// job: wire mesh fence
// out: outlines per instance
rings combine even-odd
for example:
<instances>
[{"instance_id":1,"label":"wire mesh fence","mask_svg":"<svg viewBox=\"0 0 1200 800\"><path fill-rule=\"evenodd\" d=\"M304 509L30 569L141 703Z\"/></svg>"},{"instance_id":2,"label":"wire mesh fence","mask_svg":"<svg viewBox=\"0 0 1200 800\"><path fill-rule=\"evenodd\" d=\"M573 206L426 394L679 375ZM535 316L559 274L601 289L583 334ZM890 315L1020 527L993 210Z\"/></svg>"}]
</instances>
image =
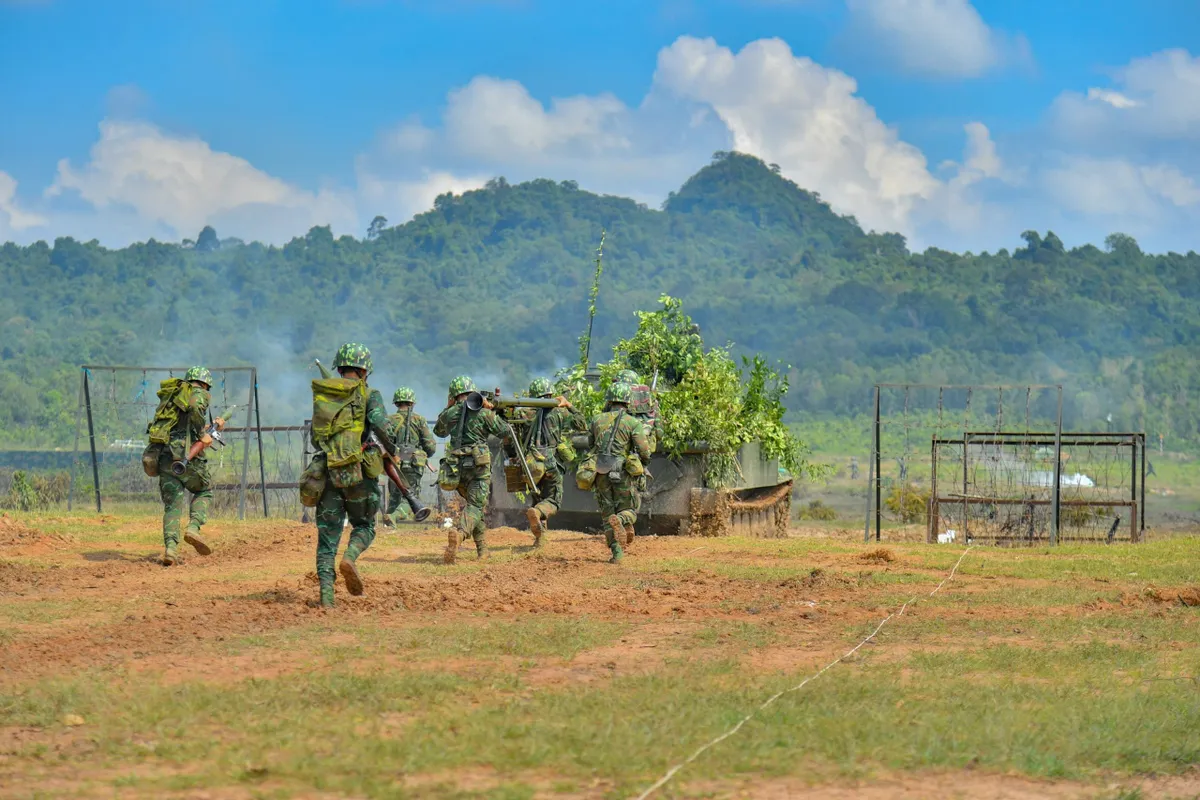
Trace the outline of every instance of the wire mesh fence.
<instances>
[{"instance_id":1,"label":"wire mesh fence","mask_svg":"<svg viewBox=\"0 0 1200 800\"><path fill-rule=\"evenodd\" d=\"M159 502L158 481L145 475L140 459L147 442L146 431L158 405L157 392L162 379L184 376L188 367L85 365L81 370L78 413L68 496L68 508L91 503L98 510L156 508ZM213 416L223 416L231 423L225 434L225 446L208 449L206 456L216 489L212 506L212 514L244 516L260 505L264 514L268 507L266 491L259 487L257 497L252 494L252 466L265 464L257 403L257 371L255 367L212 367L211 408ZM256 477L260 485L264 483L261 466Z\"/></svg>"}]
</instances>

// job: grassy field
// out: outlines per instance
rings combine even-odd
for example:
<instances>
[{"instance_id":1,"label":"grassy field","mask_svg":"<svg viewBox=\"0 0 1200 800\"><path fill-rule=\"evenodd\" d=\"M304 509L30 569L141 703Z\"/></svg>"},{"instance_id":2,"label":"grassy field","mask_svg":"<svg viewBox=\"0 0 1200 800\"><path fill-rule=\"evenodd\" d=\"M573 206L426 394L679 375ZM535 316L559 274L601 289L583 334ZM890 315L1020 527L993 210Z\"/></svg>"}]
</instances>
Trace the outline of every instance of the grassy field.
<instances>
[{"instance_id":1,"label":"grassy field","mask_svg":"<svg viewBox=\"0 0 1200 800\"><path fill-rule=\"evenodd\" d=\"M784 695L676 775L655 797L1085 797L1200 797L1200 539L1162 536L1140 546L1040 549L973 548L938 594L928 597L963 554L963 548L898 542L861 545L861 529L809 528L784 539L639 539L616 568L598 539L555 530L545 551L531 551L527 532L493 531L494 559L445 567L439 562L443 538L432 530L383 531L360 563L368 593L357 599L340 592L333 612L314 608L313 529L286 521L210 523L214 554L166 570L153 562L160 546L155 518L144 516L0 516L0 798L633 797L778 691L791 688L856 645L908 599L921 598L866 645L799 691Z\"/></svg>"}]
</instances>

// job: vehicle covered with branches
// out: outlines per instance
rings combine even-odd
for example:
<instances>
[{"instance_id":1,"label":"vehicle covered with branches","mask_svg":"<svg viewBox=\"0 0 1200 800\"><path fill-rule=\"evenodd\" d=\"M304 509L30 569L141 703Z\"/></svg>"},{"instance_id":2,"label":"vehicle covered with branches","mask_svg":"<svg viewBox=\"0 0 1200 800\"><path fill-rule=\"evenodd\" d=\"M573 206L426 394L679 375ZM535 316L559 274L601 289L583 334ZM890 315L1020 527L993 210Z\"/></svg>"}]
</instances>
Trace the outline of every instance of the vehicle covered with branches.
<instances>
[{"instance_id":1,"label":"vehicle covered with branches","mask_svg":"<svg viewBox=\"0 0 1200 800\"><path fill-rule=\"evenodd\" d=\"M639 312L637 333L615 344L610 361L591 368L583 361L558 373L556 389L590 418L602 409L606 390L625 370L632 370L650 386L658 408L654 422L657 448L648 466L649 475L637 526L640 534L722 535L736 532L762 536L783 536L788 527L793 480L818 470L807 461L808 448L791 433L783 421L788 379L759 356L736 361L729 346L706 348L698 328L676 298L663 295L657 310ZM494 525L521 525L528 492L510 468L507 481L502 461L494 466L491 514ZM568 474L561 510L554 518L554 526L584 531L599 528L599 511L591 493L579 490ZM574 441L576 462L589 443L577 437Z\"/></svg>"}]
</instances>

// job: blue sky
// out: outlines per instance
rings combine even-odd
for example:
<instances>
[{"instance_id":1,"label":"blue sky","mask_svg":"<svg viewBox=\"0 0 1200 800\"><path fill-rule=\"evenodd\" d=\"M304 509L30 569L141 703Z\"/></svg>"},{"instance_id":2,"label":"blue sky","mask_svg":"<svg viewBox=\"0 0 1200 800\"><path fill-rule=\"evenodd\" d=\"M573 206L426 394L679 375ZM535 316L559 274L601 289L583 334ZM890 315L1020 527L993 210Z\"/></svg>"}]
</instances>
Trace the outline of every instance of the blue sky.
<instances>
[{"instance_id":1,"label":"blue sky","mask_svg":"<svg viewBox=\"0 0 1200 800\"><path fill-rule=\"evenodd\" d=\"M1149 249L1192 249L1200 213L1200 5L1182 0L1006 0L611 0L605 5L531 0L266 0L255 2L0 0L0 238L25 242L68 234L116 245L148 237L177 241L212 223L223 234L281 242L317 223L359 235L376 212L397 223L428 207L436 193L474 188L490 177L577 179L584 188L632 196L654 206L719 148L753 151L870 228L902 231L918 247L982 250L1016 245L1024 228L1054 229L1070 244L1101 240L1111 230L1132 233Z\"/></svg>"}]
</instances>

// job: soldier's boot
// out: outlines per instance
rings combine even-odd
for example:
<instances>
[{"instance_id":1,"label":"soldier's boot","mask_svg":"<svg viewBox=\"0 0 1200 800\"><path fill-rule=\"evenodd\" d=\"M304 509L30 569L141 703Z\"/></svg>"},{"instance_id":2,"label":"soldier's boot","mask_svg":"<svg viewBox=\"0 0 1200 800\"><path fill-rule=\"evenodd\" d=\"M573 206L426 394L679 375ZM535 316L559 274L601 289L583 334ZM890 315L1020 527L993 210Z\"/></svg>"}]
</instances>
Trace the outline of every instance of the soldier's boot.
<instances>
[{"instance_id":1,"label":"soldier's boot","mask_svg":"<svg viewBox=\"0 0 1200 800\"><path fill-rule=\"evenodd\" d=\"M456 528L451 528L447 530L447 547L444 552L443 559L444 563L448 565L452 565L456 563L456 556L459 544L465 534Z\"/></svg>"},{"instance_id":2,"label":"soldier's boot","mask_svg":"<svg viewBox=\"0 0 1200 800\"><path fill-rule=\"evenodd\" d=\"M320 607L325 608L333 608L335 605L335 593L333 583L325 585L324 583L320 588Z\"/></svg>"},{"instance_id":3,"label":"soldier's boot","mask_svg":"<svg viewBox=\"0 0 1200 800\"><path fill-rule=\"evenodd\" d=\"M624 526L626 534L624 543L627 548L633 544L635 539L635 529L633 524L629 524Z\"/></svg>"},{"instance_id":4,"label":"soldier's boot","mask_svg":"<svg viewBox=\"0 0 1200 800\"><path fill-rule=\"evenodd\" d=\"M184 537L184 541L195 549L197 553L203 556L209 556L212 552L211 547L203 541L199 534L199 527L195 526L189 525Z\"/></svg>"},{"instance_id":5,"label":"soldier's boot","mask_svg":"<svg viewBox=\"0 0 1200 800\"><path fill-rule=\"evenodd\" d=\"M339 566L339 570L351 595L356 596L361 596L364 590L363 583L356 566L356 559L361 554L358 548L352 544L347 547Z\"/></svg>"},{"instance_id":6,"label":"soldier's boot","mask_svg":"<svg viewBox=\"0 0 1200 800\"><path fill-rule=\"evenodd\" d=\"M381 517L381 524L385 527L390 528L394 528L395 524L393 520L390 515L385 513Z\"/></svg>"},{"instance_id":7,"label":"soldier's boot","mask_svg":"<svg viewBox=\"0 0 1200 800\"><path fill-rule=\"evenodd\" d=\"M178 559L177 550L175 546L171 545L167 545L161 562L163 566L171 566L177 563Z\"/></svg>"},{"instance_id":8,"label":"soldier's boot","mask_svg":"<svg viewBox=\"0 0 1200 800\"><path fill-rule=\"evenodd\" d=\"M477 558L480 560L485 560L491 557L490 556L486 542L486 533L479 533L474 535L474 539L477 552Z\"/></svg>"},{"instance_id":9,"label":"soldier's boot","mask_svg":"<svg viewBox=\"0 0 1200 800\"><path fill-rule=\"evenodd\" d=\"M543 545L543 534L544 536L543 522L540 512L535 508L532 507L526 510L526 514L530 529L534 537L534 547L540 547Z\"/></svg>"},{"instance_id":10,"label":"soldier's boot","mask_svg":"<svg viewBox=\"0 0 1200 800\"><path fill-rule=\"evenodd\" d=\"M618 515L610 515L606 520L608 527L606 531L606 539L612 555L609 563L615 564L620 562L623 556L621 544L625 537L624 527Z\"/></svg>"}]
</instances>

